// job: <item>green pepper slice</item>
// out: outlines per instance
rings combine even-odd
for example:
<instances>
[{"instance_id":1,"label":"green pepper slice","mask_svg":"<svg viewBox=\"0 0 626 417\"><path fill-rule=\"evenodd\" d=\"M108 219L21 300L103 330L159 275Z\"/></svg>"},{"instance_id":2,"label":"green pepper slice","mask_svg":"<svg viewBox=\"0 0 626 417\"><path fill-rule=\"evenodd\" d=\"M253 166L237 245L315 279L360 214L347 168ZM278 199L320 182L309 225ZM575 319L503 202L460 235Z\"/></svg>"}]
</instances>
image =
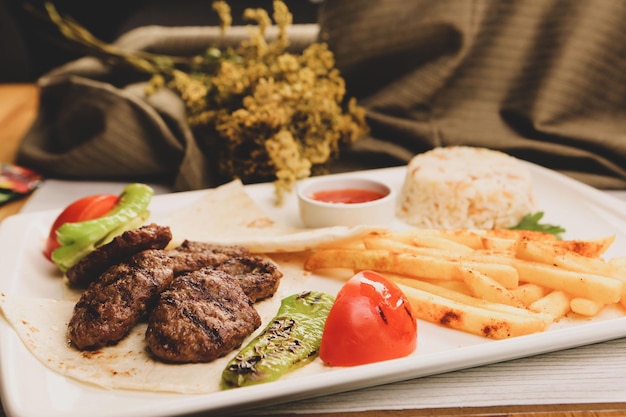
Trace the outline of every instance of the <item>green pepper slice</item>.
<instances>
[{"instance_id":1,"label":"green pepper slice","mask_svg":"<svg viewBox=\"0 0 626 417\"><path fill-rule=\"evenodd\" d=\"M126 186L122 192L119 201L113 209L104 216L96 219L80 222L63 224L57 231L57 239L61 246L52 252L52 259L62 272L65 272L89 252L127 230L138 227L148 218L149 213L147 208L154 193L153 189L147 185L139 183L133 183Z\"/></svg>"},{"instance_id":2,"label":"green pepper slice","mask_svg":"<svg viewBox=\"0 0 626 417\"><path fill-rule=\"evenodd\" d=\"M333 296L321 292L307 291L284 298L276 315L260 334L244 347L227 365L222 374L222 389L226 389L257 384L276 380L285 374L303 366L314 360L318 355L325 322L334 300Z\"/></svg>"}]
</instances>

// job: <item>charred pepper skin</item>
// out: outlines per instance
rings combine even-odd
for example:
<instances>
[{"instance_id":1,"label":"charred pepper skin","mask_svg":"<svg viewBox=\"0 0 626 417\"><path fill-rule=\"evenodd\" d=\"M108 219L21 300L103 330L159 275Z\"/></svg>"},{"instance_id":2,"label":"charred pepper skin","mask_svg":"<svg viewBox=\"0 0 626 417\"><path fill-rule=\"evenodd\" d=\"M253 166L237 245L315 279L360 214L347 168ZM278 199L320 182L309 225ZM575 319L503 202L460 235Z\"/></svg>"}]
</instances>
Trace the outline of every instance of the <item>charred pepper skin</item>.
<instances>
[{"instance_id":1,"label":"charred pepper skin","mask_svg":"<svg viewBox=\"0 0 626 417\"><path fill-rule=\"evenodd\" d=\"M120 195L120 199L114 208L104 216L96 219L82 222L63 224L57 231L57 239L62 246L52 252L52 260L63 273L88 253L100 245L106 243L116 236L132 228L138 227L147 219L149 214L148 207L154 193L153 189L147 185L139 183L133 183L127 185Z\"/></svg>"},{"instance_id":2,"label":"charred pepper skin","mask_svg":"<svg viewBox=\"0 0 626 417\"><path fill-rule=\"evenodd\" d=\"M284 298L276 315L259 335L243 348L227 365L222 374L222 389L226 389L257 384L276 380L283 375L309 363L317 357L326 318L334 301L334 297L321 292L307 291Z\"/></svg>"}]
</instances>

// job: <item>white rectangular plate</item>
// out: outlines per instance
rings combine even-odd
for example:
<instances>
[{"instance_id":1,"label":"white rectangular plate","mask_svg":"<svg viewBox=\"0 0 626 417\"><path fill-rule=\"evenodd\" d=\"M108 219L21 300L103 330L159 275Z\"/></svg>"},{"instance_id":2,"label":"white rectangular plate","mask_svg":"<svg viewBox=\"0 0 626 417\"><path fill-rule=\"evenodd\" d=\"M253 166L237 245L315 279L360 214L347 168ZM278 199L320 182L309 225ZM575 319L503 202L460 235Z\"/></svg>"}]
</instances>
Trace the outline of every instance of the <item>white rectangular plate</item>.
<instances>
[{"instance_id":1,"label":"white rectangular plate","mask_svg":"<svg viewBox=\"0 0 626 417\"><path fill-rule=\"evenodd\" d=\"M106 390L66 378L50 370L31 355L12 329L4 320L0 321L0 370L2 403L9 417L74 417L115 415L119 417L144 417L172 416L201 411L229 412L329 394L528 356L622 337L626 335L626 319L621 311L610 309L590 320L565 320L543 333L498 341L478 337L423 322L419 323L418 347L413 355L397 360L345 369L324 369L320 366L306 368L279 381L256 386L203 395L187 395L111 390ZM606 254L607 258L626 255L626 204L604 193L549 170L528 163L532 172L539 210L546 212L543 221L564 226L567 230L566 238L593 238L616 234L616 241ZM63 298L63 290L53 266L44 259L41 252L48 230L58 211L53 210L13 216L5 220L0 227L0 263L2 269L0 292L31 297ZM246 187L246 191L271 217L294 226L300 226L295 195L290 195L283 206L275 207L272 184L259 184ZM201 191L154 196L151 208L155 219L196 199ZM404 167L340 174L374 178L384 181L397 191L401 186L406 172ZM321 276L311 276L303 289L337 291L341 283ZM402 224L397 221L390 227L401 228Z\"/></svg>"}]
</instances>

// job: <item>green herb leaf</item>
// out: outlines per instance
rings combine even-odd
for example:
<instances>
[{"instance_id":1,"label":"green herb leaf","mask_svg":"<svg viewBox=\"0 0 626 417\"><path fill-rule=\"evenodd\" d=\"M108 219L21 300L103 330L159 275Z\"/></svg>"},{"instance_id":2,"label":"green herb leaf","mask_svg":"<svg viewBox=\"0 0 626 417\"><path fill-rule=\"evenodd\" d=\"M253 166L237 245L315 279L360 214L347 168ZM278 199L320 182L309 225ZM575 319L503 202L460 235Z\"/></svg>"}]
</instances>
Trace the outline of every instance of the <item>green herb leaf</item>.
<instances>
[{"instance_id":1,"label":"green herb leaf","mask_svg":"<svg viewBox=\"0 0 626 417\"><path fill-rule=\"evenodd\" d=\"M519 224L509 229L516 230L524 230L537 231L552 234L561 239L561 234L567 231L562 227L557 225L545 224L539 223L545 212L535 212L527 215L521 220Z\"/></svg>"}]
</instances>

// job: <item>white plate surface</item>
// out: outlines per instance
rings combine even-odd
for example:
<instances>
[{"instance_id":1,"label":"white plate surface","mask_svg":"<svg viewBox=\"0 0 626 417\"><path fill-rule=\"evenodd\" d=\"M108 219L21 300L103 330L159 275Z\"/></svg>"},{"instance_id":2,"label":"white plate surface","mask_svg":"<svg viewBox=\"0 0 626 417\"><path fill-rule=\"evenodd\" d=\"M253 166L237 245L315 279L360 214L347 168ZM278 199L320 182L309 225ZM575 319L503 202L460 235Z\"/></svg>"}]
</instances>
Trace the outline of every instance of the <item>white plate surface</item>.
<instances>
[{"instance_id":1,"label":"white plate surface","mask_svg":"<svg viewBox=\"0 0 626 417\"><path fill-rule=\"evenodd\" d=\"M203 395L187 395L111 390L106 390L66 378L50 370L32 356L9 325L4 320L0 321L0 374L2 404L9 417L77 417L90 416L145 417L172 416L204 411L224 413L366 387L538 354L626 336L626 319L621 311L610 310L591 320L563 321L543 333L498 341L491 340L420 322L418 348L412 356L392 361L344 369L303 370L277 382ZM545 212L544 221L564 226L567 230L566 238L593 238L616 234L616 241L606 254L607 258L626 255L626 204L604 193L549 170L530 164L539 208ZM63 290L52 266L41 256L41 249L51 223L58 213L58 209L14 216L5 220L0 227L0 264L2 268L0 291L11 294L33 297L63 298ZM300 227L295 195L290 195L282 208L274 205L273 185L260 184L246 187L247 192L272 218ZM200 197L202 191L154 196L151 208L154 220ZM404 179L405 167L345 174L381 180L398 191ZM311 276L304 289L337 291L341 283L319 276ZM402 228L402 223L396 222L391 227Z\"/></svg>"}]
</instances>

